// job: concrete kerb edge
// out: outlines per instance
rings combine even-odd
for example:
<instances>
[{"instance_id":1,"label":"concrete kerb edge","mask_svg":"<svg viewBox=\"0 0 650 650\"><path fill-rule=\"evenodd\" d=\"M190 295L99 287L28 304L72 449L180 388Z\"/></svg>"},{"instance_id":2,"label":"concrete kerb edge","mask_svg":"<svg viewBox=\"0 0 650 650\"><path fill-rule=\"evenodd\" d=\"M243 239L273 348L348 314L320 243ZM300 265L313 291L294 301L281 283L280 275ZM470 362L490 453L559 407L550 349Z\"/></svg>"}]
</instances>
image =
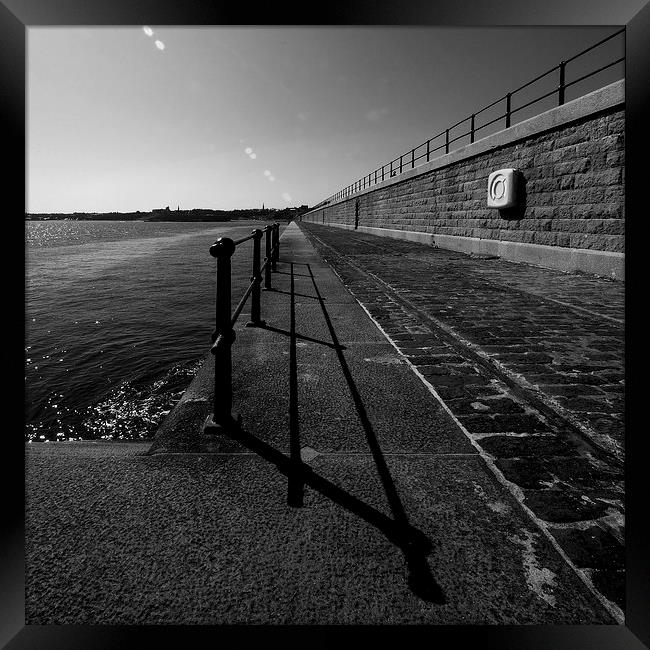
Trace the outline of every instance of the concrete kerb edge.
<instances>
[{"instance_id":1,"label":"concrete kerb edge","mask_svg":"<svg viewBox=\"0 0 650 650\"><path fill-rule=\"evenodd\" d=\"M622 281L625 279L625 253L562 247L459 236L366 226L358 226L357 230L369 234L411 241L467 254L494 255L508 261L526 263L566 272L573 272L577 271ZM354 225L332 222L324 222L326 226L355 230Z\"/></svg>"},{"instance_id":2,"label":"concrete kerb edge","mask_svg":"<svg viewBox=\"0 0 650 650\"><path fill-rule=\"evenodd\" d=\"M204 358L202 364L178 402L166 416L155 433L153 441L147 453L147 455L173 453L197 453L209 451L201 441L201 431L206 418L211 411L212 407L213 377L213 355L209 352Z\"/></svg>"}]
</instances>

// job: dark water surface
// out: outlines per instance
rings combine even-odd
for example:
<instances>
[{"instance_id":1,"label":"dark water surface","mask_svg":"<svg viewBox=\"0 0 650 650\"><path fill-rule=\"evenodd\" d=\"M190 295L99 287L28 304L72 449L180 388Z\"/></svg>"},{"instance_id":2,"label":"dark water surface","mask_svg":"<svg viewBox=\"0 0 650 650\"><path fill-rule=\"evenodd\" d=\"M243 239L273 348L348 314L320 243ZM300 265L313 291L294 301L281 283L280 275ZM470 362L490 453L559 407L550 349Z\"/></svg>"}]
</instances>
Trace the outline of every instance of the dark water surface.
<instances>
[{"instance_id":1,"label":"dark water surface","mask_svg":"<svg viewBox=\"0 0 650 650\"><path fill-rule=\"evenodd\" d=\"M163 417L179 399L209 348L214 319L215 261L208 253L209 245L219 236L243 237L262 224L255 222L203 223L92 222L52 221L26 223L26 439L35 441L81 439L126 439L151 438ZM234 265L250 262L249 253L233 258Z\"/></svg>"}]
</instances>

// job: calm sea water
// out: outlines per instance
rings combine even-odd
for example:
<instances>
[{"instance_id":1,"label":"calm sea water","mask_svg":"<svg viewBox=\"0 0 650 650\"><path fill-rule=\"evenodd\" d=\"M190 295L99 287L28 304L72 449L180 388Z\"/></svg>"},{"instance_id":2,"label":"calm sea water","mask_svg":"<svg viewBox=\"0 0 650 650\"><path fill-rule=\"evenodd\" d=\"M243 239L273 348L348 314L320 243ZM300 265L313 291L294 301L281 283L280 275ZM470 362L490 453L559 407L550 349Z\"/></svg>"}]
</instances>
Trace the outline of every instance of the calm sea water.
<instances>
[{"instance_id":1,"label":"calm sea water","mask_svg":"<svg viewBox=\"0 0 650 650\"><path fill-rule=\"evenodd\" d=\"M26 439L32 441L151 438L161 420L179 399L209 349L214 320L215 260L208 255L209 245L219 236L243 237L259 222L202 223L94 222L50 221L26 223Z\"/></svg>"}]
</instances>

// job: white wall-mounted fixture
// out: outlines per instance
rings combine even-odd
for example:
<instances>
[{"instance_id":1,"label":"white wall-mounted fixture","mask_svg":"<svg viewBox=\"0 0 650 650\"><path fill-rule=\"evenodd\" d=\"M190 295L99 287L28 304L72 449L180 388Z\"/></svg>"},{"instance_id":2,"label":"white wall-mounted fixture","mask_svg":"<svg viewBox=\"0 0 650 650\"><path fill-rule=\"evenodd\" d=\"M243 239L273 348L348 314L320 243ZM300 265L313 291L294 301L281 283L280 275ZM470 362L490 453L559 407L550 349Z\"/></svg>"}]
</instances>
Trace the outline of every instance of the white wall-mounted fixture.
<instances>
[{"instance_id":1,"label":"white wall-mounted fixture","mask_svg":"<svg viewBox=\"0 0 650 650\"><path fill-rule=\"evenodd\" d=\"M508 168L495 171L490 174L488 178L487 206L491 208L503 209L516 207L523 194L521 190L523 183L523 174L517 169Z\"/></svg>"}]
</instances>

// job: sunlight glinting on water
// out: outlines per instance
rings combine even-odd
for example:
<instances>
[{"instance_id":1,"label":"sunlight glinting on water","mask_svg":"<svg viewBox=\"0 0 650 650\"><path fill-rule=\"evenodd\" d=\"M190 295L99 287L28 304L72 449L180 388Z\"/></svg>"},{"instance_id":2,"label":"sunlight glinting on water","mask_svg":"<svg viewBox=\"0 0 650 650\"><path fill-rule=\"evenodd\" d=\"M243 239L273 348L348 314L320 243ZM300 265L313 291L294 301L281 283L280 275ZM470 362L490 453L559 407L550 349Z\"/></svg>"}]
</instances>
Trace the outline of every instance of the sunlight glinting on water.
<instances>
[{"instance_id":1,"label":"sunlight glinting on water","mask_svg":"<svg viewBox=\"0 0 650 650\"><path fill-rule=\"evenodd\" d=\"M70 254L65 256L65 262L60 255L48 256L47 249L36 254L29 250L26 276L28 288L37 274L40 283L47 279L58 284L62 282L75 281L81 271L86 278L100 276L112 267L119 266L136 258L151 256L152 252L176 245L186 240L211 234L217 235L223 230L222 226L197 233L185 233L131 241L121 241L85 245L82 251L77 253L75 244L70 246Z\"/></svg>"},{"instance_id":2,"label":"sunlight glinting on water","mask_svg":"<svg viewBox=\"0 0 650 650\"><path fill-rule=\"evenodd\" d=\"M26 229L27 261L25 366L26 412L25 440L36 442L65 441L85 439L150 439L162 420L179 399L200 365L212 331L215 263L207 251L216 236L246 235L254 224L245 222L210 224L137 222L29 221ZM234 261L233 282L247 281L249 271L247 263Z\"/></svg>"}]
</instances>

